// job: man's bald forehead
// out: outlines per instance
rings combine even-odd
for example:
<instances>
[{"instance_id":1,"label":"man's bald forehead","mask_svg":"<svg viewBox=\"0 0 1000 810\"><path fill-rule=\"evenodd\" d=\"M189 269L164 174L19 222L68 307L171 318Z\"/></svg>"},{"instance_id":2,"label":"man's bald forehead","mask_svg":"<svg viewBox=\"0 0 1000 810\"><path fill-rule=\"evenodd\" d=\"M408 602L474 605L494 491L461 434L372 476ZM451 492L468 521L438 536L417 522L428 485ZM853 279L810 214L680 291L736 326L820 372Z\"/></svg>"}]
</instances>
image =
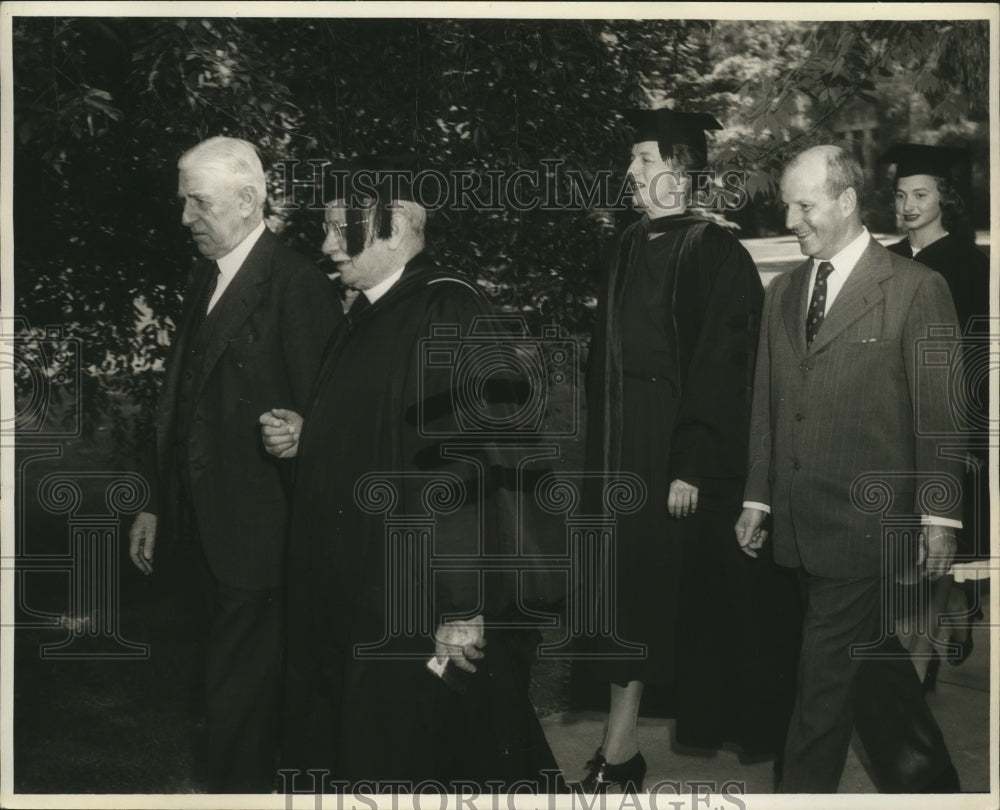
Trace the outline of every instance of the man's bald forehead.
<instances>
[{"instance_id":1,"label":"man's bald forehead","mask_svg":"<svg viewBox=\"0 0 1000 810\"><path fill-rule=\"evenodd\" d=\"M862 167L852 155L841 147L829 144L810 147L796 155L788 164L782 177L782 184L791 172L800 171L807 174L812 181L822 184L828 197L834 200L850 187L860 201L864 187L864 175Z\"/></svg>"},{"instance_id":2,"label":"man's bald forehead","mask_svg":"<svg viewBox=\"0 0 1000 810\"><path fill-rule=\"evenodd\" d=\"M786 167L783 177L795 171L808 172L821 182L826 176L829 153L821 147L812 147L796 155Z\"/></svg>"}]
</instances>

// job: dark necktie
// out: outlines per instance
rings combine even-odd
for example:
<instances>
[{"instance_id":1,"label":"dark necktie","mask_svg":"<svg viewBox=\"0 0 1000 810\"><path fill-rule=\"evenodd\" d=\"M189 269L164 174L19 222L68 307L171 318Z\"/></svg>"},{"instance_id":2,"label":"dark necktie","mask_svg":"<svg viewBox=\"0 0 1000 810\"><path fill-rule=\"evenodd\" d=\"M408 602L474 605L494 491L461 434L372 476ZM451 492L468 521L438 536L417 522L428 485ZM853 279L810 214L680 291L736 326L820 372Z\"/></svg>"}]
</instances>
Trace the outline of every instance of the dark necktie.
<instances>
[{"instance_id":1,"label":"dark necktie","mask_svg":"<svg viewBox=\"0 0 1000 810\"><path fill-rule=\"evenodd\" d=\"M825 315L827 291L827 278L834 270L833 264L825 261L819 264L814 287L807 314L806 327L807 346L811 345L820 327Z\"/></svg>"},{"instance_id":2,"label":"dark necktie","mask_svg":"<svg viewBox=\"0 0 1000 810\"><path fill-rule=\"evenodd\" d=\"M348 330L353 331L359 316L371 305L364 292L359 292L350 307L346 317Z\"/></svg>"},{"instance_id":3,"label":"dark necktie","mask_svg":"<svg viewBox=\"0 0 1000 810\"><path fill-rule=\"evenodd\" d=\"M216 289L221 275L217 263L214 266L214 276L206 286L202 299L199 303L199 324L203 322L207 316L209 304Z\"/></svg>"}]
</instances>

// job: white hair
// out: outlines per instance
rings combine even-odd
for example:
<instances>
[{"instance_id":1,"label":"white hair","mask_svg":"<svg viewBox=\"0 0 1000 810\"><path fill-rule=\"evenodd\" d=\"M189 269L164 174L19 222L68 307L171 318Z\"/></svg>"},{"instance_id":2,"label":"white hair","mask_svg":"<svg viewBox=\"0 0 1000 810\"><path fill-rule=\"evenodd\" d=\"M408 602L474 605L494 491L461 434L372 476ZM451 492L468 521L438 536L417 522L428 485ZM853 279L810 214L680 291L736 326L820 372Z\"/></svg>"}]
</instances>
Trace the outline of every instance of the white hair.
<instances>
[{"instance_id":1,"label":"white hair","mask_svg":"<svg viewBox=\"0 0 1000 810\"><path fill-rule=\"evenodd\" d=\"M182 170L195 167L207 169L229 178L234 186L241 188L248 185L256 191L261 208L266 197L266 185L264 171L256 148L250 143L244 140L223 136L216 136L201 142L184 153L178 161L178 168Z\"/></svg>"},{"instance_id":2,"label":"white hair","mask_svg":"<svg viewBox=\"0 0 1000 810\"><path fill-rule=\"evenodd\" d=\"M414 233L422 236L424 231L427 217L427 213L423 206L415 202L407 200L394 201L393 205L400 207L409 226Z\"/></svg>"}]
</instances>

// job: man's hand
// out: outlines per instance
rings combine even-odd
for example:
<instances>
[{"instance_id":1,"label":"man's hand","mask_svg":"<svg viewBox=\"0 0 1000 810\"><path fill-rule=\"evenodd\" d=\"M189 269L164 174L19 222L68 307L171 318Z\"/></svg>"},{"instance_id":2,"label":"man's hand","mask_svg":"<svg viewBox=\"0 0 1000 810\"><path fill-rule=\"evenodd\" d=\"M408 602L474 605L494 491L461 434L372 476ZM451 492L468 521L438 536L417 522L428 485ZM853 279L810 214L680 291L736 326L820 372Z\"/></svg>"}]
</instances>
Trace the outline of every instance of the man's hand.
<instances>
[{"instance_id":1,"label":"man's hand","mask_svg":"<svg viewBox=\"0 0 1000 810\"><path fill-rule=\"evenodd\" d=\"M937 580L949 572L957 547L955 531L950 527L931 524L925 527L926 531L920 533L920 544L918 556L918 566L931 581Z\"/></svg>"},{"instance_id":2,"label":"man's hand","mask_svg":"<svg viewBox=\"0 0 1000 810\"><path fill-rule=\"evenodd\" d=\"M747 507L742 512L735 525L736 537L742 551L749 556L754 558L758 556L757 552L763 545L767 538L767 531L761 527L767 513L761 510Z\"/></svg>"},{"instance_id":3,"label":"man's hand","mask_svg":"<svg viewBox=\"0 0 1000 810\"><path fill-rule=\"evenodd\" d=\"M671 482L668 497L668 514L674 518L685 517L696 512L698 503L698 488L678 479Z\"/></svg>"},{"instance_id":4,"label":"man's hand","mask_svg":"<svg viewBox=\"0 0 1000 810\"><path fill-rule=\"evenodd\" d=\"M152 560L154 552L157 523L157 515L147 512L140 512L136 517L130 529L129 535L130 539L130 556L132 561L141 572L147 575L153 572Z\"/></svg>"},{"instance_id":5,"label":"man's hand","mask_svg":"<svg viewBox=\"0 0 1000 810\"><path fill-rule=\"evenodd\" d=\"M445 664L450 657L456 666L468 672L475 672L476 668L472 661L482 659L485 654L482 649L486 645L482 614L470 620L458 620L444 623L438 627L435 633L435 654L440 664Z\"/></svg>"},{"instance_id":6,"label":"man's hand","mask_svg":"<svg viewBox=\"0 0 1000 810\"><path fill-rule=\"evenodd\" d=\"M283 409L272 409L259 417L263 442L266 450L269 454L278 458L291 458L296 456L304 418L294 411Z\"/></svg>"}]
</instances>

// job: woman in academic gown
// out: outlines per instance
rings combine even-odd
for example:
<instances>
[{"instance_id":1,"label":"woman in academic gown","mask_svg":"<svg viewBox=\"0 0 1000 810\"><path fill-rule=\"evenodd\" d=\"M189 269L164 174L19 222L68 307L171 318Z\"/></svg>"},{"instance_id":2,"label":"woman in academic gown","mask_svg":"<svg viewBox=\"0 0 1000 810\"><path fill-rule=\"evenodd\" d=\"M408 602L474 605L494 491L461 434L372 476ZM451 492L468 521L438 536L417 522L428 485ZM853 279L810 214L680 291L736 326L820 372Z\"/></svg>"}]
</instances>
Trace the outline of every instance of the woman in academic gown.
<instances>
[{"instance_id":1,"label":"woman in academic gown","mask_svg":"<svg viewBox=\"0 0 1000 810\"><path fill-rule=\"evenodd\" d=\"M605 648L605 657L585 666L592 676L610 684L610 711L606 734L581 787L589 791L611 784L640 789L646 765L638 746L636 725L646 684L672 689L677 743L715 749L732 740L751 756L781 752L794 689L798 605L794 582L765 555L755 561L740 553L732 531L739 512L746 468L750 398L763 288L752 258L729 230L688 210L690 178L685 172L703 169L706 161L705 129L720 129L713 117L663 110L638 112L632 116L636 131L628 173L633 184L633 205L641 215L617 240L603 284L589 362L587 467L592 472L637 474L646 487L646 502L635 514L617 516L613 588L601 595L615 619L616 639L646 647L642 657L629 657Z\"/></svg>"},{"instance_id":2,"label":"woman in academic gown","mask_svg":"<svg viewBox=\"0 0 1000 810\"><path fill-rule=\"evenodd\" d=\"M979 612L975 583L976 572L984 570L989 551L988 435L988 375L977 373L988 360L989 260L975 245L975 235L960 188L968 190L968 154L961 149L914 144L895 144L881 159L896 164L895 213L907 236L888 249L921 263L942 274L949 287L964 336L965 394L974 411L968 415L979 422L981 435L971 443L964 495L963 528L957 533L958 547L954 572L933 583L930 628L937 628L937 618L942 612L957 615ZM930 655L936 647L928 638L921 638L913 650L913 661L928 690L934 687L939 659ZM972 633L965 627L954 627L947 641L954 645L945 657L951 664L960 664L972 653ZM966 587L954 587L958 572L965 578Z\"/></svg>"}]
</instances>

